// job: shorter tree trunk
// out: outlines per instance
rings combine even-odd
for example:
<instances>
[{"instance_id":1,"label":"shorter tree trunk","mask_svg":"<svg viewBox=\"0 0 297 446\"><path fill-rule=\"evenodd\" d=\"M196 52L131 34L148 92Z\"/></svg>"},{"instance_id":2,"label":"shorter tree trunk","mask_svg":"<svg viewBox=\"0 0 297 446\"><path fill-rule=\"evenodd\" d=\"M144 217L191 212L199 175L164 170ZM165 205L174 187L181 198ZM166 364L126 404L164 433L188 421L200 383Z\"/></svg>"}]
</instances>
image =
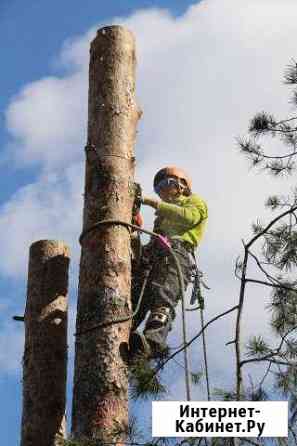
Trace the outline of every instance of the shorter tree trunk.
<instances>
[{"instance_id":1,"label":"shorter tree trunk","mask_svg":"<svg viewBox=\"0 0 297 446\"><path fill-rule=\"evenodd\" d=\"M68 282L69 250L62 241L42 240L32 244L30 250L26 308L25 315L25 347L23 361L23 406L22 423L21 446L58 446L66 435L65 409L66 397L67 351L67 302Z\"/></svg>"}]
</instances>

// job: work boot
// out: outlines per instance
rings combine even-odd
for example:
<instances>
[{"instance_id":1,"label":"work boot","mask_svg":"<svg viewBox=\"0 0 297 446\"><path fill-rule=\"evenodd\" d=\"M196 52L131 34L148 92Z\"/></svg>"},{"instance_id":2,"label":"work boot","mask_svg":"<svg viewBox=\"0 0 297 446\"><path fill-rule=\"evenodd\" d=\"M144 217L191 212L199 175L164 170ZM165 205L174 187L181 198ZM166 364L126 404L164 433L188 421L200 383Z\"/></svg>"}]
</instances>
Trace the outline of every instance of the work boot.
<instances>
[{"instance_id":1,"label":"work boot","mask_svg":"<svg viewBox=\"0 0 297 446\"><path fill-rule=\"evenodd\" d=\"M131 333L129 340L129 355L130 361L136 361L139 359L150 359L152 356L152 350L149 343L146 339L144 335L135 331Z\"/></svg>"},{"instance_id":2,"label":"work boot","mask_svg":"<svg viewBox=\"0 0 297 446\"><path fill-rule=\"evenodd\" d=\"M162 357L168 349L166 341L168 333L170 329L171 324L171 320L170 309L167 307L161 307L152 311L146 323L144 331L144 335L146 340L149 344L152 350L153 357Z\"/></svg>"}]
</instances>

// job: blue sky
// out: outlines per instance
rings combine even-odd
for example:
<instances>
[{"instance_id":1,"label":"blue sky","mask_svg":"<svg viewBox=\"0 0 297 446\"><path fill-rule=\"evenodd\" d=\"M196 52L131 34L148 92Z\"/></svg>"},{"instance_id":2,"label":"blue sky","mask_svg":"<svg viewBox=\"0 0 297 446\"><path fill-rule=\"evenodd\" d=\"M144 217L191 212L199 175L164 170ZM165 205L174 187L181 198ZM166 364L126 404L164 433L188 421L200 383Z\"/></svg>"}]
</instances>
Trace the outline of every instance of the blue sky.
<instances>
[{"instance_id":1,"label":"blue sky","mask_svg":"<svg viewBox=\"0 0 297 446\"><path fill-rule=\"evenodd\" d=\"M70 336L70 361L73 361L73 332L79 252L77 240L80 232L83 182L83 148L85 141L87 76L89 43L97 26L116 22L125 25L135 33L138 47L137 96L144 113L140 123L136 152L138 161L137 176L147 194L152 194L151 178L156 170L167 164L180 164L193 177L194 187L208 202L211 216L206 236L199 252L199 261L211 287L207 300L206 319L234 305L238 296L238 287L233 274L234 260L241 251L241 239L249 235L251 222L258 217L268 218L263 209L263 202L268 193L283 191L283 185L249 171L246 164L238 155L235 145L235 137L245 132L250 118L257 111L268 110L282 116L291 112L286 89L281 83L284 67L295 56L297 2L290 0L268 0L140 1L91 1L77 2L2 0L0 6L0 36L2 47L0 146L0 243L2 255L0 259L0 384L1 406L0 428L2 444L13 446L19 442L21 408L21 363L23 344L23 327L11 321L11 315L22 313L25 302L26 279L29 244L40 238L61 238L70 245L72 254L70 302L71 317ZM231 348L224 345L233 337L233 320L229 317L208 331L212 386L232 383L229 365L233 360ZM265 299L259 292L253 291L245 308L244 336L260 331L269 336L269 329L263 328ZM174 386L169 397L175 399L184 397L184 387L178 366L172 365L169 374ZM201 346L195 346L192 357L192 367L195 371L201 367ZM197 315L189 317L191 334L197 332ZM154 215L146 208L145 213L146 226L150 227ZM179 318L171 342L179 342ZM195 398L205 397L204 389L196 389ZM68 381L69 392L71 387L71 376Z\"/></svg>"},{"instance_id":2,"label":"blue sky","mask_svg":"<svg viewBox=\"0 0 297 446\"><path fill-rule=\"evenodd\" d=\"M158 1L145 1L139 0L119 1L115 0L103 1L87 0L83 2L73 2L65 0L61 3L57 0L49 2L41 1L2 0L0 7L0 19L1 27L0 31L2 55L4 63L4 68L1 75L1 90L0 107L3 112L12 96L16 94L22 86L45 75L56 74L54 60L64 40L70 37L84 32L96 23L108 23L110 18L117 16L126 16L132 13L135 9L156 7L169 9L173 15L180 15L192 2L187 0L179 1L162 0ZM15 180L20 185L25 184L29 181L34 171L25 172L19 171L14 172L14 178L11 182L11 173L3 171L0 180L0 199L2 203L15 189ZM7 137L2 113L1 112L0 145L5 144Z\"/></svg>"}]
</instances>

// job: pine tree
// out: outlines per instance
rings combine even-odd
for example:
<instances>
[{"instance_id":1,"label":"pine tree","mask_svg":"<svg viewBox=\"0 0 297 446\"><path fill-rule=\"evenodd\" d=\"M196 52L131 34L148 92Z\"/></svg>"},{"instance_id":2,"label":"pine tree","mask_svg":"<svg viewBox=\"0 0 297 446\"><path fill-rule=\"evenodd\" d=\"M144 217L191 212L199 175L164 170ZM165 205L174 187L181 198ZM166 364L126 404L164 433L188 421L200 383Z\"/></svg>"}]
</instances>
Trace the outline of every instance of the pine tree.
<instances>
[{"instance_id":1,"label":"pine tree","mask_svg":"<svg viewBox=\"0 0 297 446\"><path fill-rule=\"evenodd\" d=\"M237 277L241 280L242 288L250 281L271 289L271 298L269 308L271 315L271 326L275 335L275 341L272 345L260 335L252 337L247 345L246 358L238 364L238 375L245 365L256 362L265 364L266 370L258 386L250 389L252 399L269 399L270 395L265 389L265 383L268 376L274 376L274 392L278 392L279 396L289 401L289 444L297 444L296 428L297 408L297 285L296 277L297 251L297 188L289 195L269 197L264 205L277 215L265 226L258 222L252 226L254 234L251 240L244 245L244 258L246 262L238 261L236 271ZM248 138L242 138L238 141L240 150L252 164L275 176L292 174L296 168L297 140L297 115L278 121L274 116L266 112L260 112L254 116L250 123L248 131ZM293 90L290 101L297 110L297 65L294 60L287 68L284 79L286 84L293 86ZM277 138L285 150L284 153L268 154L267 149L263 147L263 140L268 137ZM253 261L262 275L263 280L247 278L247 261ZM277 444L284 444L282 439L274 439ZM260 242L259 252L254 251Z\"/></svg>"}]
</instances>

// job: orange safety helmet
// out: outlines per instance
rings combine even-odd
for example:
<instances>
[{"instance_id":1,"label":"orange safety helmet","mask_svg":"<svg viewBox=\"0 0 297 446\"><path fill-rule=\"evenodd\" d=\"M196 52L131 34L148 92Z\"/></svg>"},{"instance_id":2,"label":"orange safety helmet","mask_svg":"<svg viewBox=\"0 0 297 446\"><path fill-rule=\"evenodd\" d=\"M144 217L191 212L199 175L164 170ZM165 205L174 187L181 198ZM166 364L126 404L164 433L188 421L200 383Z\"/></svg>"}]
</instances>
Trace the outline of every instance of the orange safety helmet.
<instances>
[{"instance_id":1,"label":"orange safety helmet","mask_svg":"<svg viewBox=\"0 0 297 446\"><path fill-rule=\"evenodd\" d=\"M173 166L168 166L163 168L157 172L154 178L153 184L155 192L157 186L160 182L161 181L167 177L175 177L183 181L187 187L187 188L190 194L191 192L192 186L192 182L189 176L181 169L177 167Z\"/></svg>"}]
</instances>

